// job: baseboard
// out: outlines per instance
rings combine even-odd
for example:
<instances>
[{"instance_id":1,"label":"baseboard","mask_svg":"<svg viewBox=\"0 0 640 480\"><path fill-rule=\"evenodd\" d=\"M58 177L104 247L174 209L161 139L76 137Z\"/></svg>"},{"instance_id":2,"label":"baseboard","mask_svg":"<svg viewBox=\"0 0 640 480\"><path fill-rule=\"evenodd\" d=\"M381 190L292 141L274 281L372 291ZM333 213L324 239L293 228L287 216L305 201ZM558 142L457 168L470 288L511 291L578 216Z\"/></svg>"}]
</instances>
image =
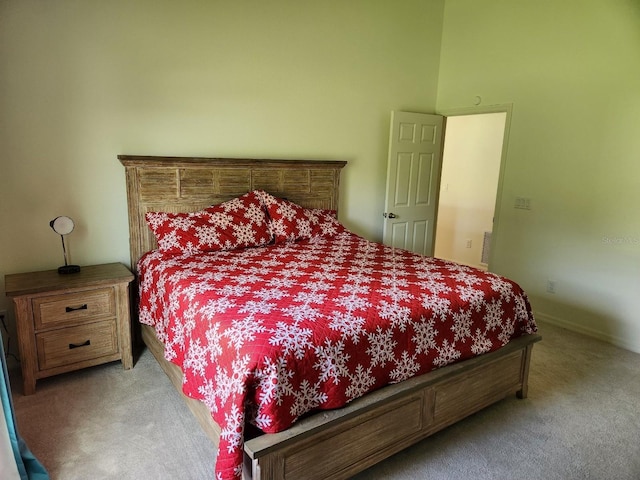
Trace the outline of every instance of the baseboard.
<instances>
[{"instance_id":1,"label":"baseboard","mask_svg":"<svg viewBox=\"0 0 640 480\"><path fill-rule=\"evenodd\" d=\"M474 268L484 271L488 271L488 264L478 263L480 264L474 264L457 260L444 257L437 257L443 260Z\"/></svg>"},{"instance_id":2,"label":"baseboard","mask_svg":"<svg viewBox=\"0 0 640 480\"><path fill-rule=\"evenodd\" d=\"M640 353L640 345L634 342L630 342L628 338L624 338L602 332L598 330L588 327L538 311L534 311L534 316L537 320L591 337L601 340L614 345L618 347L638 353Z\"/></svg>"}]
</instances>

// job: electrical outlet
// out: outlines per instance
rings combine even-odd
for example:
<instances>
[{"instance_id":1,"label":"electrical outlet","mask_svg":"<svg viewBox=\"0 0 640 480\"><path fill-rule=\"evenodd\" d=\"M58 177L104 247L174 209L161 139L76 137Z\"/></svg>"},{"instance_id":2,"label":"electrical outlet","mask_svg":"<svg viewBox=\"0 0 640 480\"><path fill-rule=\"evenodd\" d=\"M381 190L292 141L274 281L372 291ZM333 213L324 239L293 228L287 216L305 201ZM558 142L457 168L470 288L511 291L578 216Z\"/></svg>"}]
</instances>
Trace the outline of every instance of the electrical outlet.
<instances>
[{"instance_id":1,"label":"electrical outlet","mask_svg":"<svg viewBox=\"0 0 640 480\"><path fill-rule=\"evenodd\" d=\"M548 293L555 294L556 292L556 281L554 280L548 280L547 283L547 289L546 289Z\"/></svg>"},{"instance_id":2,"label":"electrical outlet","mask_svg":"<svg viewBox=\"0 0 640 480\"><path fill-rule=\"evenodd\" d=\"M471 239L467 239L466 242L466 248L472 248L472 241Z\"/></svg>"}]
</instances>

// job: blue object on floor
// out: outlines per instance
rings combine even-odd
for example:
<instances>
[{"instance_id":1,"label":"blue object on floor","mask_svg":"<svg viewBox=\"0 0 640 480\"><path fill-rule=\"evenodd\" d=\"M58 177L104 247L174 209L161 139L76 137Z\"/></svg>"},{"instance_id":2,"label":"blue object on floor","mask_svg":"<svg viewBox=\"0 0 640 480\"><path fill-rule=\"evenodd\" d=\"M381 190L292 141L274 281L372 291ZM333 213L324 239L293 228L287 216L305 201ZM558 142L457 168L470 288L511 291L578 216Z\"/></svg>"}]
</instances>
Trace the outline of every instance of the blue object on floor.
<instances>
[{"instance_id":1,"label":"blue object on floor","mask_svg":"<svg viewBox=\"0 0 640 480\"><path fill-rule=\"evenodd\" d=\"M0 477L4 478L5 475L10 475L10 478L14 478L16 470L21 480L49 480L49 475L45 468L34 456L18 433L16 426L14 411L12 402L11 391L4 349L4 342L0 340L0 352L2 360L2 376L0 380L0 398L2 402L2 411L3 415L0 415L0 459L10 458L12 453L15 460L15 470L12 465L8 465L3 461L0 463L5 465L0 467ZM10 446L4 440L8 438Z\"/></svg>"}]
</instances>

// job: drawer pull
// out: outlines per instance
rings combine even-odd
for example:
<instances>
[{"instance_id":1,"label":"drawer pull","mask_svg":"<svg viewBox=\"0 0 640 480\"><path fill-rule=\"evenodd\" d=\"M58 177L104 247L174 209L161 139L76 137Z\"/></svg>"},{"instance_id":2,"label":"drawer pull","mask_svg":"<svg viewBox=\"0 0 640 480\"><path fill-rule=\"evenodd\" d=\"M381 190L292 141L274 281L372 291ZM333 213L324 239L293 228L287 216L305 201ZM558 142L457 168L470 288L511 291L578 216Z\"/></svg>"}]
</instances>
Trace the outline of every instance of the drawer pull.
<instances>
[{"instance_id":1,"label":"drawer pull","mask_svg":"<svg viewBox=\"0 0 640 480\"><path fill-rule=\"evenodd\" d=\"M69 344L69 349L73 349L78 348L85 346L89 346L90 344L90 340L88 340L81 344Z\"/></svg>"},{"instance_id":2,"label":"drawer pull","mask_svg":"<svg viewBox=\"0 0 640 480\"><path fill-rule=\"evenodd\" d=\"M66 309L65 309L67 313L70 312L81 310L86 310L88 307L87 303L77 307L66 307Z\"/></svg>"}]
</instances>

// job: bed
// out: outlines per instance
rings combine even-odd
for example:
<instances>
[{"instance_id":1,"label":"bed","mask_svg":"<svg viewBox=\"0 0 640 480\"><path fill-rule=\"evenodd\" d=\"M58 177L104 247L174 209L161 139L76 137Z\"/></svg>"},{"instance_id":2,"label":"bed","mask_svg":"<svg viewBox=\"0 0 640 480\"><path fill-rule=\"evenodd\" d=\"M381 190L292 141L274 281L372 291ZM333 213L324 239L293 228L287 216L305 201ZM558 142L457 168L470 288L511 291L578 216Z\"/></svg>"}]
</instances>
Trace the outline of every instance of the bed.
<instances>
[{"instance_id":1,"label":"bed","mask_svg":"<svg viewBox=\"0 0 640 480\"><path fill-rule=\"evenodd\" d=\"M476 346L474 356L463 359L451 354L433 355L430 361L436 368L422 373L408 361L403 371L391 376L391 384L349 393L347 403L337 408L325 407L320 400L306 409L289 408L291 417L272 433L264 433L272 420L244 396L241 403L252 413L241 419L234 451L236 466L217 471L218 477L257 479L307 478L312 479L347 478L412 444L509 395L525 398L532 347L539 339L524 291L509 297L514 303L506 309L492 309L495 325L486 330L496 330L499 322L515 324L516 309L524 324L500 332L500 348ZM287 272L306 269L309 258L348 257L339 253L356 249L355 258L364 262L362 250L388 252L389 248L360 239L346 230L320 237L312 242L284 242L278 245L259 245L244 252L225 249L212 260L204 254L186 262L193 271L185 272L177 261L163 262L166 253L159 252L156 236L146 221L153 212L197 212L257 192L318 212L337 212L340 174L347 162L335 161L225 159L186 157L156 157L119 155L126 173L130 239L131 264L139 278L141 320L150 324L148 290L152 284L178 284L188 277L201 278L214 270L223 284L238 276L238 265L267 265L263 251L279 265L289 262ZM203 388L188 387L194 363L167 334L183 328L158 322L153 326L141 323L141 337L177 389L184 394L185 401L213 442L220 447L218 461L229 460L229 426L213 420L235 416L202 394ZM413 257L408 260L422 266L416 269L428 274L433 269L474 284L484 273L446 262ZM339 350L330 368L316 369L325 382L337 384L336 357L356 358L355 351ZM157 277L137 271L138 266L152 264L171 277ZM518 290L517 284L487 273L486 282L505 282L497 289ZM183 292L171 298L185 303L178 311L184 312L190 308L185 299L193 298ZM252 280L243 283L276 281L273 273L255 281L258 269L254 267ZM191 290L223 291L223 285L211 287L199 284ZM337 295L333 291L320 297L320 303L331 303ZM392 268L406 253L392 251ZM254 378L250 394L264 397ZM321 311L306 303L303 315ZM324 345L336 347L336 340L323 339ZM451 334L462 343L465 336L458 331ZM424 325L433 327L433 320L422 318ZM505 310L514 318L498 318ZM235 314L242 309L246 313L248 306L236 306ZM252 316L261 314L260 309L253 306ZM303 389L300 382L289 394ZM237 259L239 254L248 255L248 259ZM405 328L396 320L397 331ZM442 352L434 344L431 352ZM209 268L208 261L220 262ZM241 460L237 461L239 447Z\"/></svg>"}]
</instances>

